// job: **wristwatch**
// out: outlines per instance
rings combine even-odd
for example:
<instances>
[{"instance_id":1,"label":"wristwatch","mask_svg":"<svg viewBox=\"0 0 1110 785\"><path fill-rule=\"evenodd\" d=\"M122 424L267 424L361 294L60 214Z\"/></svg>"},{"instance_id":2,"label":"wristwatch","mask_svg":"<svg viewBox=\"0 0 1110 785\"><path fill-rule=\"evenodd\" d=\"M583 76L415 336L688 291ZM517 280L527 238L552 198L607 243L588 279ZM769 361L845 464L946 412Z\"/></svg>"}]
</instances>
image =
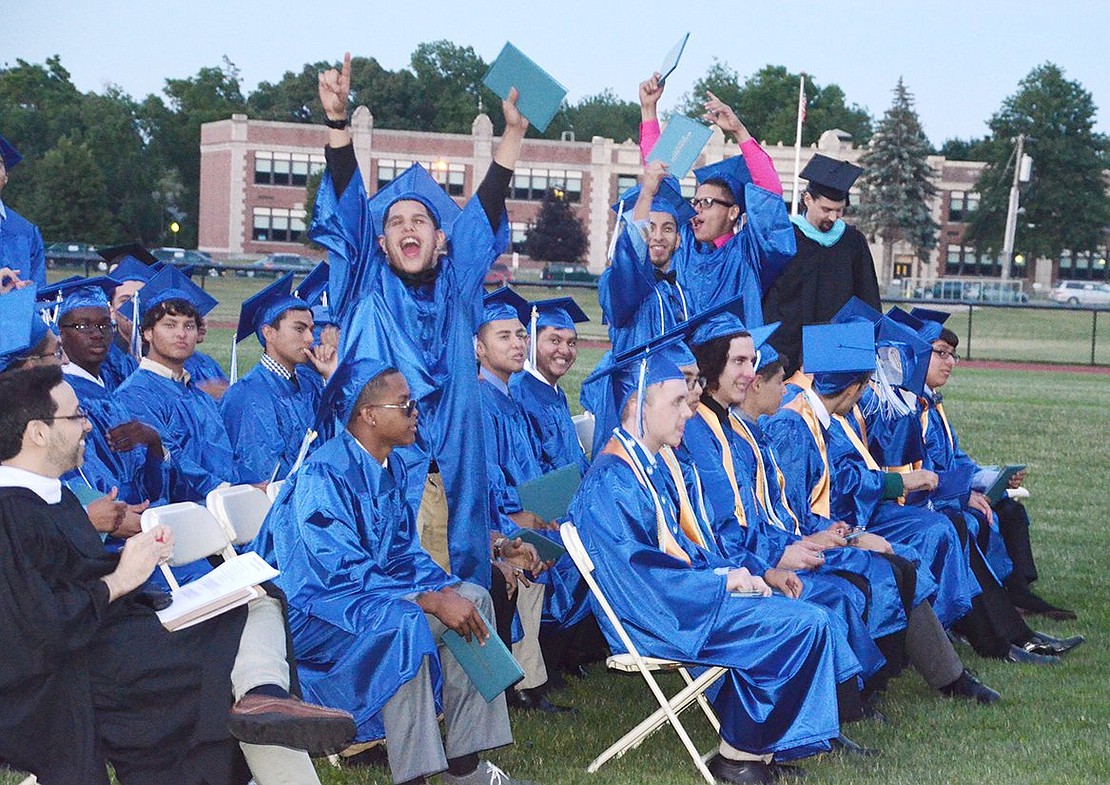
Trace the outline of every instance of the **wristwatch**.
<instances>
[{"instance_id":1,"label":"wristwatch","mask_svg":"<svg viewBox=\"0 0 1110 785\"><path fill-rule=\"evenodd\" d=\"M347 128L349 125L349 116L336 120L325 117L324 124L329 128L337 130L341 130Z\"/></svg>"}]
</instances>

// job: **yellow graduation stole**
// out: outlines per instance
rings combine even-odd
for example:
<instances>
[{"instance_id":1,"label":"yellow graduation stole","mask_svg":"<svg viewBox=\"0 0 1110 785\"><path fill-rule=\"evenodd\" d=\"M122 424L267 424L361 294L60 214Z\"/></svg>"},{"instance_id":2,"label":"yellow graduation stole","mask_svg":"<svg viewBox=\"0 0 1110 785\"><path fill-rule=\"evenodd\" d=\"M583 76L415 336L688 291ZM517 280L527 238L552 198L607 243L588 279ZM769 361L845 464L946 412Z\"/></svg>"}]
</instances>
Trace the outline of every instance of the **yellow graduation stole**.
<instances>
[{"instance_id":1,"label":"yellow graduation stole","mask_svg":"<svg viewBox=\"0 0 1110 785\"><path fill-rule=\"evenodd\" d=\"M657 534L660 550L669 555L684 562L689 565L691 561L689 555L680 547L667 527L663 510L656 491L644 473L638 461L634 459L620 439L614 436L606 445L602 452L606 454L614 455L630 466L641 485L647 489L651 495L656 509L657 527Z\"/></svg>"},{"instance_id":2,"label":"yellow graduation stole","mask_svg":"<svg viewBox=\"0 0 1110 785\"><path fill-rule=\"evenodd\" d=\"M927 433L928 425L928 410L930 406L935 406L943 424L950 447L954 451L955 447L954 440L950 425L945 414L942 403L938 402L932 402L925 398L920 398L923 406L921 415L922 433L923 437Z\"/></svg>"},{"instance_id":3,"label":"yellow graduation stole","mask_svg":"<svg viewBox=\"0 0 1110 785\"><path fill-rule=\"evenodd\" d=\"M679 503L679 525L684 534L692 541L703 548L707 547L701 528L697 523L693 506L687 491L679 462L670 446L664 446L658 454L669 471L678 491Z\"/></svg>"},{"instance_id":4,"label":"yellow graduation stole","mask_svg":"<svg viewBox=\"0 0 1110 785\"><path fill-rule=\"evenodd\" d=\"M796 386L803 390L808 390L812 388L812 377L801 370L797 370L790 378L785 380L784 384Z\"/></svg>"},{"instance_id":5,"label":"yellow graduation stole","mask_svg":"<svg viewBox=\"0 0 1110 785\"><path fill-rule=\"evenodd\" d=\"M703 405L698 407L696 414L702 418L718 441L722 449L722 463L734 495L734 514L739 524L746 527L746 515L741 500L730 448L724 431L716 414Z\"/></svg>"},{"instance_id":6,"label":"yellow graduation stole","mask_svg":"<svg viewBox=\"0 0 1110 785\"><path fill-rule=\"evenodd\" d=\"M767 470L759 443L742 420L730 413L730 423L734 432L741 436L750 446L756 458L756 497L771 522L782 524L773 510L767 483ZM776 463L773 466L780 491L780 495L783 506L791 517L794 524L794 533L800 535L800 524L798 519L791 509L785 494L785 479Z\"/></svg>"},{"instance_id":7,"label":"yellow graduation stole","mask_svg":"<svg viewBox=\"0 0 1110 785\"><path fill-rule=\"evenodd\" d=\"M783 407L792 411L799 415L808 428L817 446L822 459L823 468L822 475L814 486L810 489L809 498L810 506L814 513L826 518L830 517L831 503L831 483L826 444L820 423L815 412L803 395L798 395Z\"/></svg>"},{"instance_id":8,"label":"yellow graduation stole","mask_svg":"<svg viewBox=\"0 0 1110 785\"><path fill-rule=\"evenodd\" d=\"M845 418L841 415L832 415L832 419L836 420L840 425L849 440L864 460L869 469L874 470L883 471L870 453L866 446Z\"/></svg>"}]
</instances>

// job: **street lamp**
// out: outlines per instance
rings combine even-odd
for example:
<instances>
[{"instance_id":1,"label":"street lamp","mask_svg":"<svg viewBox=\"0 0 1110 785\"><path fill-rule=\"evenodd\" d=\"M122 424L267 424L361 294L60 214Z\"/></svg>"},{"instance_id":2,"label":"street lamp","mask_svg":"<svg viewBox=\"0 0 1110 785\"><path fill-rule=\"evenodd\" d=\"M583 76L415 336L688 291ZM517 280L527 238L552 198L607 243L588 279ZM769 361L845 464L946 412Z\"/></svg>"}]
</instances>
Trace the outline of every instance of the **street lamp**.
<instances>
[{"instance_id":1,"label":"street lamp","mask_svg":"<svg viewBox=\"0 0 1110 785\"><path fill-rule=\"evenodd\" d=\"M173 243L174 247L177 247L177 236L180 229L180 224L176 221L172 221L169 227L174 237L174 241Z\"/></svg>"}]
</instances>

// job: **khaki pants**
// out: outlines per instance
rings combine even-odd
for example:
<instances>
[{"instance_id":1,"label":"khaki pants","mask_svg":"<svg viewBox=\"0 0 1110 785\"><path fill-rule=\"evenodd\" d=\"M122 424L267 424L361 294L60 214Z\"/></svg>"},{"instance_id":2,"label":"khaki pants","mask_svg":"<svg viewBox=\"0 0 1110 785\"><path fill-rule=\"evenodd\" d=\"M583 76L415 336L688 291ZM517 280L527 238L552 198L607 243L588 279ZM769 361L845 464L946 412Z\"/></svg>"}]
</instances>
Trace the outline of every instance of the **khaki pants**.
<instances>
[{"instance_id":1,"label":"khaki pants","mask_svg":"<svg viewBox=\"0 0 1110 785\"><path fill-rule=\"evenodd\" d=\"M423 547L435 562L447 572L451 573L447 533L448 525L448 510L442 476L438 473L428 473L416 521L417 533Z\"/></svg>"},{"instance_id":2,"label":"khaki pants","mask_svg":"<svg viewBox=\"0 0 1110 785\"><path fill-rule=\"evenodd\" d=\"M528 587L517 584L517 610L523 630L523 638L512 645L512 653L524 672L526 677L515 686L517 690L538 688L549 680L539 642L539 635L546 585L534 583Z\"/></svg>"}]
</instances>

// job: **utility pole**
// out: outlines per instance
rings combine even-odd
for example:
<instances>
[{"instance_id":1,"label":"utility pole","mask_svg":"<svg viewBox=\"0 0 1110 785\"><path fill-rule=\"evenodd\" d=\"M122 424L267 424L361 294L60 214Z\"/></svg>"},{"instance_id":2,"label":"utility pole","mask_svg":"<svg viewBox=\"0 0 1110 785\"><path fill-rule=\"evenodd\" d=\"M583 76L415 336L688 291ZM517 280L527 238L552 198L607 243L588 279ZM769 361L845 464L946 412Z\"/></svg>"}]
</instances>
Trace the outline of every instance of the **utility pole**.
<instances>
[{"instance_id":1,"label":"utility pole","mask_svg":"<svg viewBox=\"0 0 1110 785\"><path fill-rule=\"evenodd\" d=\"M1008 209L1004 233L1001 266L1001 279L1007 281L1010 277L1019 208L1019 190L1021 182L1029 180L1029 174L1024 171L1027 167L1024 152L1025 134L1018 134L1016 141L1016 149L1014 159L1014 172L1009 197Z\"/></svg>"}]
</instances>

